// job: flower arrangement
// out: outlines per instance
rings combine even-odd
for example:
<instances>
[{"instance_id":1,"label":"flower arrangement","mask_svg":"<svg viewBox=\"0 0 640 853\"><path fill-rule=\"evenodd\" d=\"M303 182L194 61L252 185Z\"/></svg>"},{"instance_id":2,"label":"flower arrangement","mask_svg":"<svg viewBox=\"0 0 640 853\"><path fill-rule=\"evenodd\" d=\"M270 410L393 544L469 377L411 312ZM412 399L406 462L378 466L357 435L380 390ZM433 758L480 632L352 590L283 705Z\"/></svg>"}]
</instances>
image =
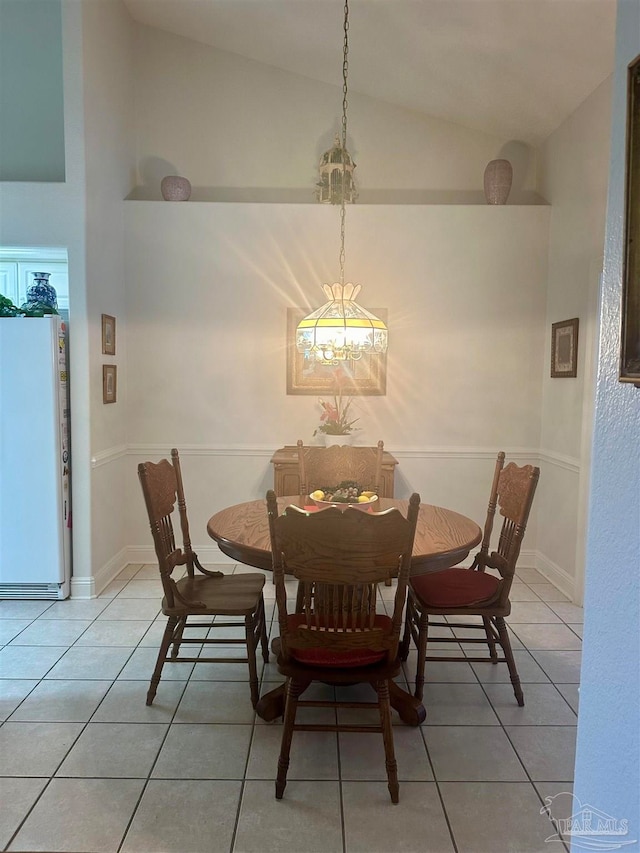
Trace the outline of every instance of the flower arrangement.
<instances>
[{"instance_id":1,"label":"flower arrangement","mask_svg":"<svg viewBox=\"0 0 640 853\"><path fill-rule=\"evenodd\" d=\"M353 425L357 422L358 418L350 419L350 410L352 402L351 398L344 398L339 391L334 397L332 402L327 402L321 399L319 401L322 408L322 413L320 417L320 424L313 433L314 437L317 433L323 433L329 435L349 435L354 429Z\"/></svg>"}]
</instances>

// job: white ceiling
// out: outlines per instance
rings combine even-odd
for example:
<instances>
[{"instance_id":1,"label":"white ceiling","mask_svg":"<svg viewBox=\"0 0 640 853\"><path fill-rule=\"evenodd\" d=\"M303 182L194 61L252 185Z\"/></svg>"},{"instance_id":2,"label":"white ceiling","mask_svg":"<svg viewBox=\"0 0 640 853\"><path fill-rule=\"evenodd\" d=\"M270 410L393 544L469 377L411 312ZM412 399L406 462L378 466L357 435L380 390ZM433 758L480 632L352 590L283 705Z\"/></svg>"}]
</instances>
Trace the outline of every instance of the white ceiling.
<instances>
[{"instance_id":1,"label":"white ceiling","mask_svg":"<svg viewBox=\"0 0 640 853\"><path fill-rule=\"evenodd\" d=\"M616 0L350 0L349 61L348 89L502 137L537 144L553 131L613 70ZM342 46L343 0L124 0L134 20L279 68L331 84L342 85Z\"/></svg>"}]
</instances>

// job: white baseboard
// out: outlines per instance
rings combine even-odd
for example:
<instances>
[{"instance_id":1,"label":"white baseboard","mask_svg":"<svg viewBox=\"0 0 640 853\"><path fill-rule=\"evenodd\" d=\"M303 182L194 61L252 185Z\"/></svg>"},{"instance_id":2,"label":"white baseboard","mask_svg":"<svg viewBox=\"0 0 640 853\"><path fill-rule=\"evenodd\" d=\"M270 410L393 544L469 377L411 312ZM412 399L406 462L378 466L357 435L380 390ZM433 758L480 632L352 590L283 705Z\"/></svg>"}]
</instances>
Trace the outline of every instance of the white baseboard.
<instances>
[{"instance_id":1,"label":"white baseboard","mask_svg":"<svg viewBox=\"0 0 640 853\"><path fill-rule=\"evenodd\" d=\"M575 578L570 575L562 568L540 552L536 552L535 563L532 567L536 569L541 574L552 584L569 598L572 602L577 603L575 599L576 585Z\"/></svg>"},{"instance_id":2,"label":"white baseboard","mask_svg":"<svg viewBox=\"0 0 640 853\"><path fill-rule=\"evenodd\" d=\"M530 549L521 549L517 564L518 569L528 568L537 569L537 551Z\"/></svg>"},{"instance_id":3,"label":"white baseboard","mask_svg":"<svg viewBox=\"0 0 640 853\"><path fill-rule=\"evenodd\" d=\"M76 599L89 599L94 598L113 581L127 565L156 564L157 562L154 550L146 547L125 547L97 571L96 576L71 578L71 596ZM573 601L575 592L575 579L544 555L534 549L524 549L519 553L518 568L536 569L552 584ZM198 548L197 552L201 563L210 566L219 566L223 570L238 562L226 556L215 546Z\"/></svg>"},{"instance_id":4,"label":"white baseboard","mask_svg":"<svg viewBox=\"0 0 640 853\"><path fill-rule=\"evenodd\" d=\"M95 599L122 570L131 561L128 557L128 548L124 547L109 560L99 568L93 576L78 577L72 576L71 581L71 597L78 599Z\"/></svg>"},{"instance_id":5,"label":"white baseboard","mask_svg":"<svg viewBox=\"0 0 640 853\"><path fill-rule=\"evenodd\" d=\"M138 563L156 564L155 552L149 547L128 546L122 549L91 577L71 578L71 591L73 596L79 598L94 598L116 577L125 565ZM467 447L427 446L418 448L393 446L392 452L399 460L422 459L468 459L484 460L494 459L497 451L492 447ZM522 550L518 564L519 568L535 568L554 585L573 600L577 590L576 580L557 564L540 552L533 550ZM567 470L579 476L580 472L580 459L542 448L513 447L504 449L509 459L545 464ZM275 448L271 446L217 445L181 445L180 452L183 456L213 456L270 458ZM93 468L116 462L124 456L146 458L168 456L169 450L167 446L161 445L123 444L104 449L93 456L92 463ZM229 566L237 562L226 556L214 545L196 548L200 560L207 564Z\"/></svg>"},{"instance_id":6,"label":"white baseboard","mask_svg":"<svg viewBox=\"0 0 640 853\"><path fill-rule=\"evenodd\" d=\"M95 579L93 575L86 577L72 577L70 584L70 594L72 599L92 599L96 598L98 593L96 589Z\"/></svg>"},{"instance_id":7,"label":"white baseboard","mask_svg":"<svg viewBox=\"0 0 640 853\"><path fill-rule=\"evenodd\" d=\"M199 547L194 549L196 552L201 563L208 565L221 565L225 566L234 565L239 561L235 561L223 554L217 546L213 545L211 546ZM152 548L131 546L125 549L127 558L126 562L133 564L148 564L157 565L157 558L155 552Z\"/></svg>"}]
</instances>

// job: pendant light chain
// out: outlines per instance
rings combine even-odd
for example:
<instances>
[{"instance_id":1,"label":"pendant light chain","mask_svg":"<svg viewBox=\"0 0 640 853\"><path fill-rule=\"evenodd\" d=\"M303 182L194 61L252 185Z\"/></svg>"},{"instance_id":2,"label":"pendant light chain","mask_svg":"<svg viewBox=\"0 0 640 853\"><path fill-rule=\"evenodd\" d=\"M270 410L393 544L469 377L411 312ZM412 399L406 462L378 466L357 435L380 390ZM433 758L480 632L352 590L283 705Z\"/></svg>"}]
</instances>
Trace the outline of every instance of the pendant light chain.
<instances>
[{"instance_id":1,"label":"pendant light chain","mask_svg":"<svg viewBox=\"0 0 640 853\"><path fill-rule=\"evenodd\" d=\"M345 202L346 184L347 130L347 111L348 103L347 99L348 89L347 83L348 69L348 56L349 46L348 42L349 16L348 0L345 0L344 13L343 68L343 90L342 113L342 181L341 204L341 245L339 261L340 265L340 283L344 286L345 248L345 227L346 209Z\"/></svg>"},{"instance_id":2,"label":"pendant light chain","mask_svg":"<svg viewBox=\"0 0 640 853\"><path fill-rule=\"evenodd\" d=\"M385 322L363 308L356 301L361 288L359 284L345 283L345 246L346 202L354 200L355 196L352 172L355 166L347 153L348 63L349 0L344 0L343 77L342 119L341 136L337 133L333 148L322 157L321 165L328 167L326 173L322 174L318 199L340 205L340 283L323 284L323 290L329 301L299 320L296 330L296 350L309 360L306 364L339 365L344 364L353 380L353 364L367 354L381 354L386 352L388 331ZM340 170L342 174L341 195L338 199ZM330 190L330 198L323 197L323 189ZM347 175L349 179L349 190L347 190Z\"/></svg>"}]
</instances>

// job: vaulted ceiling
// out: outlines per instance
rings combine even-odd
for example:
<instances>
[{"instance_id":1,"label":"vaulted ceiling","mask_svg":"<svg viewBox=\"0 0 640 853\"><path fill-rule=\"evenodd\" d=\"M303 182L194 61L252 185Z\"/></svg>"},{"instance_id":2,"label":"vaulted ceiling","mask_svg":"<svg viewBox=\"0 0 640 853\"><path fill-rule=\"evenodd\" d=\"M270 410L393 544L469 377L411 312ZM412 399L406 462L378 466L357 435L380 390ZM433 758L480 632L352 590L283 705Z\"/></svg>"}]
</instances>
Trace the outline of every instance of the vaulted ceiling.
<instances>
[{"instance_id":1,"label":"vaulted ceiling","mask_svg":"<svg viewBox=\"0 0 640 853\"><path fill-rule=\"evenodd\" d=\"M616 0L350 0L349 90L505 138L536 144L546 138L613 70ZM278 68L332 84L342 84L343 0L124 0L134 20Z\"/></svg>"}]
</instances>

